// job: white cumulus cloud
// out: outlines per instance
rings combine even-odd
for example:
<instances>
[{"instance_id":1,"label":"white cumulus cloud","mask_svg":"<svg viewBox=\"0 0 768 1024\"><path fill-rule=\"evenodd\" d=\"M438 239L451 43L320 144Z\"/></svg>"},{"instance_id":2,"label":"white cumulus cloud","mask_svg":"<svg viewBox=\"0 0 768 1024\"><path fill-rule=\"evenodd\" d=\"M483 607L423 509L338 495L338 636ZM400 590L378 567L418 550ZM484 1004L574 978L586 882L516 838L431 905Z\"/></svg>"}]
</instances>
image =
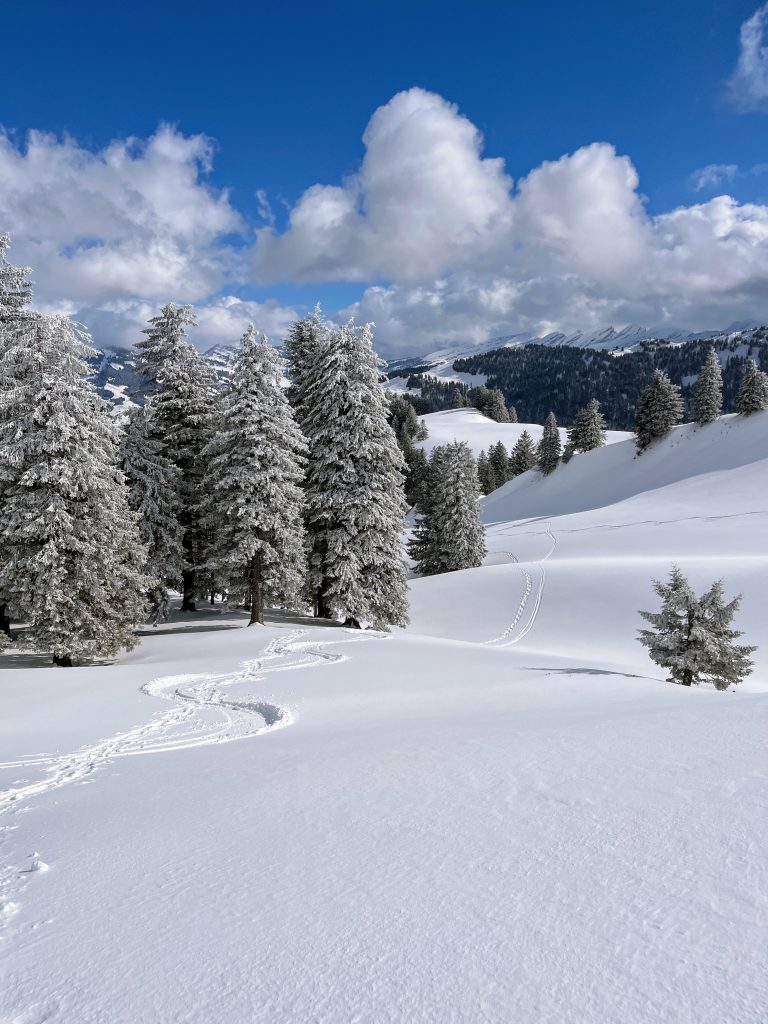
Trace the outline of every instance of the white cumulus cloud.
<instances>
[{"instance_id":1,"label":"white cumulus cloud","mask_svg":"<svg viewBox=\"0 0 768 1024\"><path fill-rule=\"evenodd\" d=\"M740 32L740 44L737 64L728 84L729 95L735 106L744 111L761 109L768 101L768 47L766 37L768 29L768 2L757 9L753 15L742 24Z\"/></svg>"}]
</instances>

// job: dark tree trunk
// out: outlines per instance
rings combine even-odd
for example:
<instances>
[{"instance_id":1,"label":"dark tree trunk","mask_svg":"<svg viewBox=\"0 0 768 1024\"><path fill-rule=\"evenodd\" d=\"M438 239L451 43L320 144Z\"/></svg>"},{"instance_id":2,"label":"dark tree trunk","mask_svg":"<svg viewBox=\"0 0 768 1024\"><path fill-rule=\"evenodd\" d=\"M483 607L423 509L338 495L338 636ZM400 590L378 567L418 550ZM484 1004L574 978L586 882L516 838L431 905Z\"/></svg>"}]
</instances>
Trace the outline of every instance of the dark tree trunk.
<instances>
[{"instance_id":1,"label":"dark tree trunk","mask_svg":"<svg viewBox=\"0 0 768 1024\"><path fill-rule=\"evenodd\" d=\"M259 551L251 558L249 580L250 604L250 617L249 626L264 623L264 601L262 577L261 555Z\"/></svg>"},{"instance_id":2,"label":"dark tree trunk","mask_svg":"<svg viewBox=\"0 0 768 1024\"><path fill-rule=\"evenodd\" d=\"M181 611L183 612L196 610L195 597L195 572L194 567L183 571L183 597Z\"/></svg>"},{"instance_id":3,"label":"dark tree trunk","mask_svg":"<svg viewBox=\"0 0 768 1024\"><path fill-rule=\"evenodd\" d=\"M324 588L321 585L316 588L315 595L315 617L329 619L332 617L331 612L323 592Z\"/></svg>"},{"instance_id":4,"label":"dark tree trunk","mask_svg":"<svg viewBox=\"0 0 768 1024\"><path fill-rule=\"evenodd\" d=\"M4 633L9 637L11 636L10 622L10 618L7 605L3 603L0 603L0 631Z\"/></svg>"},{"instance_id":5,"label":"dark tree trunk","mask_svg":"<svg viewBox=\"0 0 768 1024\"><path fill-rule=\"evenodd\" d=\"M210 598L210 605L213 606L215 605L215 593L211 591Z\"/></svg>"},{"instance_id":6,"label":"dark tree trunk","mask_svg":"<svg viewBox=\"0 0 768 1024\"><path fill-rule=\"evenodd\" d=\"M72 660L70 656L66 655L59 655L53 654L53 665L61 667L72 667Z\"/></svg>"}]
</instances>

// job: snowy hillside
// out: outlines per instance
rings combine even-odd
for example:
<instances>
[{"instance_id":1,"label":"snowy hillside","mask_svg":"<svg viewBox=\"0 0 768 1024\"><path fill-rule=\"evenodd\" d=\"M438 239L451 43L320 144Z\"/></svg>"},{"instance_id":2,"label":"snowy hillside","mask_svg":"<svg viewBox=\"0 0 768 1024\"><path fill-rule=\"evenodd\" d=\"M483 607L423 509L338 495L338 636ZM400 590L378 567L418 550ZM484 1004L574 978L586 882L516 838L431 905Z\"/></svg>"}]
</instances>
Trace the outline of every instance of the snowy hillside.
<instances>
[{"instance_id":1,"label":"snowy hillside","mask_svg":"<svg viewBox=\"0 0 768 1024\"><path fill-rule=\"evenodd\" d=\"M428 438L415 444L429 454L435 446L462 440L468 444L476 456L493 444L501 440L509 451L519 438L523 431L527 430L535 442L540 439L543 428L538 424L508 423L498 423L472 408L466 408L432 413L421 417L427 427ZM625 440L631 436L625 431L608 431L606 441L610 444ZM561 439L565 442L567 430L560 429Z\"/></svg>"},{"instance_id":2,"label":"snowy hillside","mask_svg":"<svg viewBox=\"0 0 768 1024\"><path fill-rule=\"evenodd\" d=\"M764 806L765 737L768 720L768 412L677 431L636 459L631 441L576 457L546 479L526 473L485 500L489 554L482 568L411 581L411 626L387 635L274 617L266 627L242 628L243 616L210 608L154 631L117 666L41 670L31 654L0 654L0 1021L70 1024L345 1022L616 1024L764 1024L768 993L764 962L767 822ZM739 623L758 650L754 675L732 692L670 686L636 640L640 608L656 607L650 576L666 573L677 560L699 589L722 575L729 593L745 592ZM494 424L470 409L427 417L431 445L460 436L477 450L502 437L507 445L523 426Z\"/></svg>"}]
</instances>

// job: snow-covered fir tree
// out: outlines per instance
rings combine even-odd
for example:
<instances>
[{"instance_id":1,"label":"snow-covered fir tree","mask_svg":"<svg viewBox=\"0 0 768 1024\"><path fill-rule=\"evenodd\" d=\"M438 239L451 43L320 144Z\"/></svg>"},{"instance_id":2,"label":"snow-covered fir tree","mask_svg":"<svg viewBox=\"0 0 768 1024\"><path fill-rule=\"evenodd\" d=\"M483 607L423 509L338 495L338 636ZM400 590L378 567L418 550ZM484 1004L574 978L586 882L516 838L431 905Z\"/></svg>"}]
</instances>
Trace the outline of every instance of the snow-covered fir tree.
<instances>
[{"instance_id":1,"label":"snow-covered fir tree","mask_svg":"<svg viewBox=\"0 0 768 1024\"><path fill-rule=\"evenodd\" d=\"M560 462L562 447L555 414L550 412L544 424L542 437L538 445L536 463L539 469L544 475L548 475L556 469Z\"/></svg>"},{"instance_id":2,"label":"snow-covered fir tree","mask_svg":"<svg viewBox=\"0 0 768 1024\"><path fill-rule=\"evenodd\" d=\"M477 473L482 495L489 495L495 488L494 478L490 468L490 461L487 452L481 452L477 461Z\"/></svg>"},{"instance_id":3,"label":"snow-covered fir tree","mask_svg":"<svg viewBox=\"0 0 768 1024\"><path fill-rule=\"evenodd\" d=\"M6 257L10 244L9 235L0 235L0 357L13 338L25 329L25 324L33 315L28 307L32 293L28 268L15 267ZM0 509L4 508L4 491L18 478L18 468L8 459L9 451L0 444ZM10 636L10 611L6 598L0 589L0 643ZM0 376L0 394L5 390L11 390L15 383L9 367ZM0 443L4 432L2 418L3 414L0 408ZM0 566L5 559L2 548L2 537L0 534ZM14 426L8 421L5 426L12 432Z\"/></svg>"},{"instance_id":4,"label":"snow-covered fir tree","mask_svg":"<svg viewBox=\"0 0 768 1024\"><path fill-rule=\"evenodd\" d=\"M596 399L592 399L587 406L578 412L571 427L569 428L566 449L569 458L574 452L586 452L603 446L606 442L606 423L601 411L600 404Z\"/></svg>"},{"instance_id":5,"label":"snow-covered fir tree","mask_svg":"<svg viewBox=\"0 0 768 1024\"><path fill-rule=\"evenodd\" d=\"M55 664L68 665L87 658L108 656L135 645L134 626L144 618L147 581L142 570L147 555L140 539L136 515L129 509L126 483L118 467L117 433L107 405L84 379L87 369L83 359L90 351L81 335L65 317L37 317L5 343L0 364L0 375L8 374L16 385L0 394L4 457L18 468L18 476L4 492L4 513L0 525L6 559L0 569L0 587L30 624L31 633L39 647L52 651Z\"/></svg>"},{"instance_id":6,"label":"snow-covered fir tree","mask_svg":"<svg viewBox=\"0 0 768 1024\"><path fill-rule=\"evenodd\" d=\"M456 442L433 449L427 486L417 509L419 516L408 551L416 563L416 571L422 575L430 575L475 567L481 564L486 553L484 530L479 517L479 502L481 495L476 464L471 451L465 442Z\"/></svg>"},{"instance_id":7,"label":"snow-covered fir tree","mask_svg":"<svg viewBox=\"0 0 768 1024\"><path fill-rule=\"evenodd\" d=\"M130 507L138 514L140 534L147 553L144 571L152 581L148 595L154 622L164 621L168 616L169 602L168 587L178 587L185 568L181 514L181 471L163 454L164 446L158 433L152 398L148 396L143 406L131 410L121 446L122 468L129 486L128 499Z\"/></svg>"},{"instance_id":8,"label":"snow-covered fir tree","mask_svg":"<svg viewBox=\"0 0 768 1024\"><path fill-rule=\"evenodd\" d=\"M516 407L512 404L508 409L509 422L514 423L518 423L518 415Z\"/></svg>"},{"instance_id":9,"label":"snow-covered fir tree","mask_svg":"<svg viewBox=\"0 0 768 1024\"><path fill-rule=\"evenodd\" d=\"M510 422L510 417L503 394L499 389L492 389L489 393L489 397L484 410L485 414L492 419L497 422L503 423Z\"/></svg>"},{"instance_id":10,"label":"snow-covered fir tree","mask_svg":"<svg viewBox=\"0 0 768 1024\"><path fill-rule=\"evenodd\" d=\"M509 467L509 455L501 439L489 449L488 460L491 477L495 489L501 486L510 478Z\"/></svg>"},{"instance_id":11,"label":"snow-covered fir tree","mask_svg":"<svg viewBox=\"0 0 768 1024\"><path fill-rule=\"evenodd\" d=\"M327 324L323 321L320 306L316 305L311 315L293 323L285 340L284 345L290 381L288 394L296 420L305 436L309 437L310 422L314 422L313 397L317 394L316 390L310 391L314 376L316 365L321 353L328 341L329 329Z\"/></svg>"},{"instance_id":12,"label":"snow-covered fir tree","mask_svg":"<svg viewBox=\"0 0 768 1024\"><path fill-rule=\"evenodd\" d=\"M407 622L406 570L400 554L400 536L404 527L405 504L403 490L404 461L388 419L388 405L371 342L371 327L348 324L330 333L312 367L307 388L305 430L311 444L305 488L310 554L310 571L318 615L342 615L351 625L367 622L378 628Z\"/></svg>"},{"instance_id":13,"label":"snow-covered fir tree","mask_svg":"<svg viewBox=\"0 0 768 1024\"><path fill-rule=\"evenodd\" d=\"M521 434L512 450L510 457L509 469L512 477L517 476L533 468L536 464L536 447L532 437L525 429Z\"/></svg>"},{"instance_id":14,"label":"snow-covered fir tree","mask_svg":"<svg viewBox=\"0 0 768 1024\"><path fill-rule=\"evenodd\" d=\"M196 323L190 309L169 304L149 324L146 341L139 343L140 355L138 366L147 380L146 390L153 395L153 415L156 435L162 442L162 455L180 470L180 522L183 532L184 558L182 611L194 610L196 595L207 589L198 569L205 560L205 551L208 540L199 509L202 494L201 483L205 468L201 453L213 434L219 392L212 368L186 339L186 327Z\"/></svg>"},{"instance_id":15,"label":"snow-covered fir tree","mask_svg":"<svg viewBox=\"0 0 768 1024\"><path fill-rule=\"evenodd\" d=\"M758 369L755 360L749 358L737 396L736 407L737 412L743 415L747 415L768 409L768 374Z\"/></svg>"},{"instance_id":16,"label":"snow-covered fir tree","mask_svg":"<svg viewBox=\"0 0 768 1024\"><path fill-rule=\"evenodd\" d=\"M169 360L173 360L176 356L179 348L185 341L188 327L197 325L191 307L168 303L161 310L159 314L148 321L150 326L141 332L145 337L134 345L137 351L136 368L143 375L145 382L141 392L150 393L158 390L160 377Z\"/></svg>"},{"instance_id":17,"label":"snow-covered fir tree","mask_svg":"<svg viewBox=\"0 0 768 1024\"><path fill-rule=\"evenodd\" d=\"M740 596L726 603L722 581L716 582L698 599L678 566L673 566L668 582L654 581L654 589L663 602L660 611L639 613L654 628L639 630L640 641L648 648L651 659L669 672L668 681L688 686L708 681L721 690L739 682L750 673L752 666L749 656L756 648L734 643L743 633L732 628L731 623L740 603Z\"/></svg>"},{"instance_id":18,"label":"snow-covered fir tree","mask_svg":"<svg viewBox=\"0 0 768 1024\"><path fill-rule=\"evenodd\" d=\"M639 451L645 450L654 440L665 437L682 418L683 404L679 387L673 383L664 371L657 369L653 374L651 381L642 393L638 402L635 426L636 442Z\"/></svg>"},{"instance_id":19,"label":"snow-covered fir tree","mask_svg":"<svg viewBox=\"0 0 768 1024\"><path fill-rule=\"evenodd\" d=\"M210 523L211 538L207 568L218 589L245 598L250 610L250 624L263 623L265 606L271 604L296 609L300 607L306 578L304 542L302 478L307 447L281 385L283 371L277 351L250 325L242 338L223 400L217 432L203 452L208 467L204 481L204 511Z\"/></svg>"},{"instance_id":20,"label":"snow-covered fir tree","mask_svg":"<svg viewBox=\"0 0 768 1024\"><path fill-rule=\"evenodd\" d=\"M722 412L722 371L714 348L710 347L706 360L693 387L693 418L695 423L702 425L716 421Z\"/></svg>"}]
</instances>

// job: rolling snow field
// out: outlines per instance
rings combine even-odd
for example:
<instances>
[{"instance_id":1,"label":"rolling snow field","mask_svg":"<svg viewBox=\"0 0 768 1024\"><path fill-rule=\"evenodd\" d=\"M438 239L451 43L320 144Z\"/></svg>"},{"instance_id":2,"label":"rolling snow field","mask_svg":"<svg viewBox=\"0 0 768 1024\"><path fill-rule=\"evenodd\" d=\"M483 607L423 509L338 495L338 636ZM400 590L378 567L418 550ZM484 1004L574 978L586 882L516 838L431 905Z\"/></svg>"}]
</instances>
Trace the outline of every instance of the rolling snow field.
<instances>
[{"instance_id":1,"label":"rolling snow field","mask_svg":"<svg viewBox=\"0 0 768 1024\"><path fill-rule=\"evenodd\" d=\"M763 1024L768 1018L768 814L766 810L768 692L768 411L747 418L728 416L705 428L681 427L639 457L627 438L575 459L544 480L535 470L511 481L483 501L489 553L483 568L411 581L411 625L386 636L277 615L264 627L245 628L244 616L209 608L146 632L141 646L112 665L67 669L44 667L24 651L0 654L0 1024L180 1024L473 1022L493 1024ZM636 639L640 610L659 606L650 578L667 575L674 560L701 590L717 577L745 597L736 623L758 648L753 676L731 692L671 686ZM478 451L501 437L509 447L524 425L494 425L470 409L428 416L429 446L458 436Z\"/></svg>"}]
</instances>

